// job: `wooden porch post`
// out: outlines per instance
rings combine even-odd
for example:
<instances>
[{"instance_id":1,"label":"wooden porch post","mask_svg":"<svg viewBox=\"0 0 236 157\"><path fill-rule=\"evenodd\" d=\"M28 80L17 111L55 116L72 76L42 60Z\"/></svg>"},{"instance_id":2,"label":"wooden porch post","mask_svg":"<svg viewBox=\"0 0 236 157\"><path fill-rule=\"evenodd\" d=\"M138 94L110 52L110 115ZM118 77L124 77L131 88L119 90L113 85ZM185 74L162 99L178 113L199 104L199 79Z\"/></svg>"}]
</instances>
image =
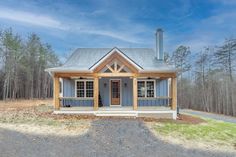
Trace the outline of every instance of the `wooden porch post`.
<instances>
[{"instance_id":1,"label":"wooden porch post","mask_svg":"<svg viewBox=\"0 0 236 157\"><path fill-rule=\"evenodd\" d=\"M96 77L94 79L94 110L98 110L99 98L99 79L100 78Z\"/></svg>"},{"instance_id":2,"label":"wooden porch post","mask_svg":"<svg viewBox=\"0 0 236 157\"><path fill-rule=\"evenodd\" d=\"M59 94L59 77L54 75L53 81L54 85L53 88L54 86L53 94L54 102L54 106L55 110L59 110L60 109Z\"/></svg>"},{"instance_id":3,"label":"wooden porch post","mask_svg":"<svg viewBox=\"0 0 236 157\"><path fill-rule=\"evenodd\" d=\"M172 77L171 80L171 93L172 101L171 108L172 110L176 110L177 106L177 78L176 77Z\"/></svg>"},{"instance_id":4,"label":"wooden porch post","mask_svg":"<svg viewBox=\"0 0 236 157\"><path fill-rule=\"evenodd\" d=\"M137 79L135 76L133 79L133 110L137 110L138 105L137 92Z\"/></svg>"}]
</instances>

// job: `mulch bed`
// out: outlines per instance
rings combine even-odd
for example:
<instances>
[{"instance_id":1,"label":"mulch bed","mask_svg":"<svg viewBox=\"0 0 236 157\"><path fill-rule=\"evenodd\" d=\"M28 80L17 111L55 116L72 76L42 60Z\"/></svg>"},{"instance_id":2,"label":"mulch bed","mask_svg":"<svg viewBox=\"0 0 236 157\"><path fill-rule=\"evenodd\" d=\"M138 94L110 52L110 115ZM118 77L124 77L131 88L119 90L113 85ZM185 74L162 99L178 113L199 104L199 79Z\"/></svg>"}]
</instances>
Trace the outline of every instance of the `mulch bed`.
<instances>
[{"instance_id":1,"label":"mulch bed","mask_svg":"<svg viewBox=\"0 0 236 157\"><path fill-rule=\"evenodd\" d=\"M189 115L179 114L177 120L170 119L158 118L137 118L143 120L147 122L170 122L175 123L190 124L195 124L206 123L206 121L200 118L191 116Z\"/></svg>"},{"instance_id":2,"label":"mulch bed","mask_svg":"<svg viewBox=\"0 0 236 157\"><path fill-rule=\"evenodd\" d=\"M185 123L196 124L205 123L206 121L206 120L196 117L195 117L188 115L181 114L179 115L178 116L177 122L178 121L180 121Z\"/></svg>"},{"instance_id":3,"label":"mulch bed","mask_svg":"<svg viewBox=\"0 0 236 157\"><path fill-rule=\"evenodd\" d=\"M136 119L147 122L171 122L175 123L190 124L196 124L205 123L206 121L200 118L187 115L182 115L184 114L178 115L178 116L177 120L170 119L154 118L150 118L140 117L136 118L132 117L98 117L91 115L64 115L66 114L57 115L50 113L42 113L44 114L39 114L44 117L49 117L58 120L64 120L62 119L71 120L88 119L93 119L91 120L100 119L111 119L116 120L125 119L129 119L131 120Z\"/></svg>"}]
</instances>

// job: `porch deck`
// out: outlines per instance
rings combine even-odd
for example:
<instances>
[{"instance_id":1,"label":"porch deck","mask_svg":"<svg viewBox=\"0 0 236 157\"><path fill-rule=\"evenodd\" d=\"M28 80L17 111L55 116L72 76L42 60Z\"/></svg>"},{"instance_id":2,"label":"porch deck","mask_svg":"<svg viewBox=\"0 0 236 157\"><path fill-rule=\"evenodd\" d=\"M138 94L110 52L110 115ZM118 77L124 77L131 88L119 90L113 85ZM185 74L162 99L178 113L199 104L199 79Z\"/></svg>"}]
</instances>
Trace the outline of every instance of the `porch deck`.
<instances>
[{"instance_id":1,"label":"porch deck","mask_svg":"<svg viewBox=\"0 0 236 157\"><path fill-rule=\"evenodd\" d=\"M177 116L176 111L177 110L171 110L171 108L169 107L159 106L155 106L150 107L138 107L138 109L134 111L132 107L99 107L99 109L95 111L93 107L61 107L60 110L58 110L54 111L54 114L75 114L86 115L105 116L116 116L135 117L160 117L164 118L163 117L176 119Z\"/></svg>"},{"instance_id":2,"label":"porch deck","mask_svg":"<svg viewBox=\"0 0 236 157\"><path fill-rule=\"evenodd\" d=\"M135 111L170 111L171 109L170 107L160 106L143 106L141 107L137 107L139 108ZM100 107L99 106L98 111L133 111L133 107L131 106L121 106L123 107L119 106L117 106L112 107ZM92 107L60 107L60 111L94 111L94 108Z\"/></svg>"}]
</instances>

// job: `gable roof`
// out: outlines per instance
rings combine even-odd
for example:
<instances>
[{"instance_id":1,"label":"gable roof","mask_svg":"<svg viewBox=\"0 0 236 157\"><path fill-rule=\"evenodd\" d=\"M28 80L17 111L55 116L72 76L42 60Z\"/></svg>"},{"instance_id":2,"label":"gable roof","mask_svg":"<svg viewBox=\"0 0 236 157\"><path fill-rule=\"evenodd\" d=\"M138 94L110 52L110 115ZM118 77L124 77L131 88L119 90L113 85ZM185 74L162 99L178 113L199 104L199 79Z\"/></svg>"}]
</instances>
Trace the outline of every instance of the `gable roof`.
<instances>
[{"instance_id":1,"label":"gable roof","mask_svg":"<svg viewBox=\"0 0 236 157\"><path fill-rule=\"evenodd\" d=\"M155 52L153 49L149 48L112 48L114 49L108 48L77 48L65 63L60 67L58 67L46 69L46 71L53 72L72 72L83 71L92 72L93 68L97 65L105 58L110 54L116 50L121 54L131 63L136 66L139 71L166 71L175 72L176 70L173 66L169 65L162 61L157 60L155 57Z\"/></svg>"},{"instance_id":2,"label":"gable roof","mask_svg":"<svg viewBox=\"0 0 236 157\"><path fill-rule=\"evenodd\" d=\"M130 58L120 50L119 49L115 47L115 48L112 49L101 58L88 69L93 70L98 66L110 56L115 53L118 53L120 55L135 67L140 70L143 69L142 67L133 60Z\"/></svg>"}]
</instances>

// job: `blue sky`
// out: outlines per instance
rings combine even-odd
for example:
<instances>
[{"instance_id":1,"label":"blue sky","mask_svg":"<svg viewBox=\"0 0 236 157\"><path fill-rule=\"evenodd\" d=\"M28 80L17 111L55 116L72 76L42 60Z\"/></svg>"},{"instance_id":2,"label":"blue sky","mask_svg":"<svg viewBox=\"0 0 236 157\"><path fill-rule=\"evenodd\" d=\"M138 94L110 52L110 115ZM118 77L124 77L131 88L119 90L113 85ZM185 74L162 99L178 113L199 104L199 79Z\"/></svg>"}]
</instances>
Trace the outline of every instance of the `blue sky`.
<instances>
[{"instance_id":1,"label":"blue sky","mask_svg":"<svg viewBox=\"0 0 236 157\"><path fill-rule=\"evenodd\" d=\"M235 37L236 33L236 0L195 0L191 1L187 0L178 0L174 1L166 0L119 0L115 1L111 0L62 0L54 1L48 0L42 1L38 0L32 1L27 0L23 1L15 0L5 0L0 2L0 29L12 27L14 31L18 33L26 38L31 32L37 33L41 38L42 41L50 44L58 55L62 58L78 47L148 47L155 48L155 38L154 34L156 29L160 27L164 29L164 50L168 52L173 52L178 45L183 45L190 46L193 53L197 53L205 46L219 44L223 42L225 38Z\"/></svg>"}]
</instances>

